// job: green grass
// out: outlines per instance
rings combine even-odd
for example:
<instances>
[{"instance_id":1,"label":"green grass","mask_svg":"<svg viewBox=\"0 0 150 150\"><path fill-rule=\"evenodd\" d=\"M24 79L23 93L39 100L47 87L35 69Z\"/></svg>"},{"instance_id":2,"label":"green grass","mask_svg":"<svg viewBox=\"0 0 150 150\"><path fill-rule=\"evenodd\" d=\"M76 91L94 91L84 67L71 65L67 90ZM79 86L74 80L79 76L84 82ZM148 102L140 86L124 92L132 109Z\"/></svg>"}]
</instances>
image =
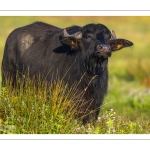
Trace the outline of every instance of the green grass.
<instances>
[{"instance_id":1,"label":"green grass","mask_svg":"<svg viewBox=\"0 0 150 150\"><path fill-rule=\"evenodd\" d=\"M26 85L20 85L19 90L12 91L12 89L8 86L2 89L1 93L0 110L0 133L3 134L15 133L16 134L80 134L118 134L137 133L141 134L146 133L150 133L149 122L147 113L147 118L140 118L141 114L140 115L141 111L149 112L149 108L150 106L147 95L140 91L141 93L135 89L122 89L124 88L114 90L114 86L110 87L109 93L110 93L101 109L102 109L101 113L96 122L90 123L83 126L82 123L82 118L75 118L77 111L76 107L78 103L82 98L81 94L73 87L68 90L67 85L68 84L64 84L62 80L53 81L49 89L51 94L50 95L49 100L46 104L45 102L47 95L45 86L39 82L38 91L30 79L26 79ZM122 103L122 107L118 109L117 103L113 100L117 99L119 103ZM114 102L114 109L110 109L108 104ZM121 115L119 115L120 110L121 111L125 112ZM148 121L143 122L139 121L144 119ZM141 97L144 99L141 102ZM136 115L131 114L136 112ZM119 95L121 91L123 94ZM130 109L133 108L134 112ZM116 113L115 108L117 111ZM124 116L131 116L127 117Z\"/></svg>"},{"instance_id":2,"label":"green grass","mask_svg":"<svg viewBox=\"0 0 150 150\"><path fill-rule=\"evenodd\" d=\"M132 41L135 45L131 48L127 48L117 52L114 52L109 61L109 85L108 94L105 99L104 104L102 105L98 120L94 123L83 126L80 121L75 119L73 114L77 112L72 113L71 115L68 109L66 114L67 103L71 99L64 94L63 98L57 98L61 101L66 102L63 107L62 106L50 103L46 106L44 101L46 94L44 87L41 87L41 90L36 97L35 90L30 85L26 88L26 92L21 91L20 93L14 92L12 93L9 89L1 88L0 113L1 118L0 121L0 133L71 133L80 133L82 134L87 133L102 134L100 133L109 134L113 134L136 133L136 134L143 133L147 134L150 133L150 117L149 119L150 111L150 66L149 68L150 60L150 46L149 42L150 36L150 25L149 27L150 17L140 17L136 16L118 17L95 17L56 17L44 17L42 16L38 17L34 16L32 17L0 17L0 63L2 59L5 42L7 37L11 31L18 27L29 24L35 21L42 21L64 28L71 25L80 25L82 26L88 23L103 23L111 30L113 29L116 33L118 38L124 38ZM61 89L59 88L53 93L56 97L53 96L52 101L55 102L58 93L57 90L66 90L67 85L63 85L58 82L58 87L64 87ZM70 91L72 94L73 99L75 91ZM58 111L54 111L54 105L56 110Z\"/></svg>"},{"instance_id":3,"label":"green grass","mask_svg":"<svg viewBox=\"0 0 150 150\"><path fill-rule=\"evenodd\" d=\"M75 104L81 99L74 88L72 88L68 90L67 85L63 84L63 82L59 80L55 81L51 84L49 89L51 94L50 93L49 99L46 103L47 95L47 91L45 85L40 82L39 81L38 90L36 87L30 79L26 79L26 85L20 84L18 89L19 90L12 90L10 86L4 87L1 92L0 111L1 116L0 116L4 122L5 126L13 127L13 129L15 129L14 133L20 134L25 133L23 134L31 133L29 134L52 133L74 133L75 127L77 123L76 119L75 121L75 116L77 112ZM4 129L1 133L6 132ZM75 99L77 99L76 103Z\"/></svg>"}]
</instances>

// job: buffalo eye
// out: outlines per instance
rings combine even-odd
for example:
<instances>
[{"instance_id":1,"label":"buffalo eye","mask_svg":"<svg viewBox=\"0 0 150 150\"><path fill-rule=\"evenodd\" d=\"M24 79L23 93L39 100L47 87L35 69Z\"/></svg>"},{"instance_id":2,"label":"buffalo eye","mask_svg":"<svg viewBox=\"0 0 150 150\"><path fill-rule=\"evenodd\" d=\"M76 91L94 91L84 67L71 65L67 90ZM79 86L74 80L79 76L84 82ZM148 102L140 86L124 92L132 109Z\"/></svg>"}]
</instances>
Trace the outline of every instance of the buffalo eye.
<instances>
[{"instance_id":1,"label":"buffalo eye","mask_svg":"<svg viewBox=\"0 0 150 150\"><path fill-rule=\"evenodd\" d=\"M92 40L93 35L91 34L87 34L83 37L85 37L85 39L89 41L91 38Z\"/></svg>"},{"instance_id":2,"label":"buffalo eye","mask_svg":"<svg viewBox=\"0 0 150 150\"><path fill-rule=\"evenodd\" d=\"M86 35L85 38L88 39L86 38L91 38L91 36L90 35Z\"/></svg>"}]
</instances>

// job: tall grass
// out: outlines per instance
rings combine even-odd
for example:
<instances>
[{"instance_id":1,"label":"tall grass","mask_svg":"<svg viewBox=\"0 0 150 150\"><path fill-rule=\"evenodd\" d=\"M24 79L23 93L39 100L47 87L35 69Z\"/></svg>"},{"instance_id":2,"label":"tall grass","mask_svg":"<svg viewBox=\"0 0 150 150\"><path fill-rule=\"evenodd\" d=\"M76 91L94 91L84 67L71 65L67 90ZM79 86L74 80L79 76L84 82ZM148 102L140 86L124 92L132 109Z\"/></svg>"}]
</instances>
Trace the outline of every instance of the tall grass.
<instances>
[{"instance_id":1,"label":"tall grass","mask_svg":"<svg viewBox=\"0 0 150 150\"><path fill-rule=\"evenodd\" d=\"M78 104L82 98L82 94L78 93L77 89L73 87L68 90L68 85L63 83L63 81L58 79L53 81L50 86L49 90L50 94L47 97L47 90L45 85L40 82L38 84L38 88L33 83L30 79L26 79L26 84L20 84L18 89L14 90L8 85L2 88L1 94L0 107L0 133L3 134L117 134L140 133L150 133L150 127L149 129L150 121L142 122L137 121L139 120L132 120L124 116L119 115L112 109L102 109L105 107L105 103L101 108L102 110L98 118L95 122L84 125L82 123L82 118L76 118L77 114L79 113L77 108ZM45 100L48 98L48 101ZM137 104L134 105L137 106Z\"/></svg>"},{"instance_id":2,"label":"tall grass","mask_svg":"<svg viewBox=\"0 0 150 150\"><path fill-rule=\"evenodd\" d=\"M5 87L2 88L0 106L0 112L2 120L7 122L7 125L15 127L15 133L32 133L36 134L41 133L72 133L74 132L77 121L75 117L77 113L75 103L81 99L76 93L76 89L72 88L68 90L68 86L64 84L61 80L53 81L53 82L50 86L49 91L50 93L48 98L47 95L47 90L45 85L40 82L38 84L38 89L36 86L29 78L28 80L27 78L25 86L24 84L20 84L18 89L16 88L18 90L11 90L13 89L9 86ZM80 121L78 121L78 124L80 124Z\"/></svg>"}]
</instances>

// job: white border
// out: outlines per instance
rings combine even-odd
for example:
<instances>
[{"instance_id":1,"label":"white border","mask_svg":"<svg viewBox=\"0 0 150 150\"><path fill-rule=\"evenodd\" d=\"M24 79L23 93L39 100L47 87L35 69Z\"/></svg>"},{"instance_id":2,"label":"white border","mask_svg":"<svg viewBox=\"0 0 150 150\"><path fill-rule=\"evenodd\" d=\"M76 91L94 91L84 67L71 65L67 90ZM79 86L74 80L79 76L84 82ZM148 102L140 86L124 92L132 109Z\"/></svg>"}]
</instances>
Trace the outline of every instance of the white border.
<instances>
[{"instance_id":1,"label":"white border","mask_svg":"<svg viewBox=\"0 0 150 150\"><path fill-rule=\"evenodd\" d=\"M149 147L150 139L150 135L136 135L132 134L122 135L108 135L104 134L88 135L78 135L74 134L70 135L55 135L57 134L51 135L52 134L46 135L35 135L31 134L33 135L4 135L0 136L0 148L5 149L24 150L33 149L39 150L43 149L66 150L97 150L101 149L108 150L127 150L127 149L131 150L135 150L148 149Z\"/></svg>"},{"instance_id":2,"label":"white border","mask_svg":"<svg viewBox=\"0 0 150 150\"><path fill-rule=\"evenodd\" d=\"M17 140L12 140L10 141L2 141L0 147L2 147L2 149L7 150L5 149L14 150L102 150L138 150L149 149L149 142L148 140L146 141L124 140L117 141L115 140L91 140L68 140L40 140L42 141L36 140L23 140L15 141Z\"/></svg>"},{"instance_id":3,"label":"white border","mask_svg":"<svg viewBox=\"0 0 150 150\"><path fill-rule=\"evenodd\" d=\"M81 0L56 0L48 1L50 0L35 1L27 0L23 1L17 0L2 0L0 6L0 10L150 10L149 4L149 0L141 0L143 1L137 0L139 1L131 0L127 0L123 1L119 0L92 0L94 1L87 0L89 1Z\"/></svg>"},{"instance_id":4,"label":"white border","mask_svg":"<svg viewBox=\"0 0 150 150\"><path fill-rule=\"evenodd\" d=\"M31 140L84 140L82 139L87 140L150 140L150 135L148 134L9 134L11 135L3 134L5 135L0 135L0 140Z\"/></svg>"},{"instance_id":5,"label":"white border","mask_svg":"<svg viewBox=\"0 0 150 150\"><path fill-rule=\"evenodd\" d=\"M60 10L55 11L49 10L33 10L27 11L23 10L17 11L18 10L10 11L12 10L6 11L4 11L0 10L0 16L150 16L150 10L132 10L128 11L124 10L103 10L103 11L101 10L97 11L99 10L95 10L81 11L83 10L78 11Z\"/></svg>"}]
</instances>

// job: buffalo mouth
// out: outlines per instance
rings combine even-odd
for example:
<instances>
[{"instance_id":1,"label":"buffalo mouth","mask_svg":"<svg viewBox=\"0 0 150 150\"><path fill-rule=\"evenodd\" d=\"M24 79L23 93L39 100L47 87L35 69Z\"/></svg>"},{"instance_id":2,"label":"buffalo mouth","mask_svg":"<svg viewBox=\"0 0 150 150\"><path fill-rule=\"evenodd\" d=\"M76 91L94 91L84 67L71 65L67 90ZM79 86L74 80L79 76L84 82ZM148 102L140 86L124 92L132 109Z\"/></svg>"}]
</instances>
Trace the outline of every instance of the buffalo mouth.
<instances>
[{"instance_id":1,"label":"buffalo mouth","mask_svg":"<svg viewBox=\"0 0 150 150\"><path fill-rule=\"evenodd\" d=\"M97 51L96 53L95 51L95 57L101 59L107 59L105 58L111 57L111 52L101 52Z\"/></svg>"}]
</instances>

